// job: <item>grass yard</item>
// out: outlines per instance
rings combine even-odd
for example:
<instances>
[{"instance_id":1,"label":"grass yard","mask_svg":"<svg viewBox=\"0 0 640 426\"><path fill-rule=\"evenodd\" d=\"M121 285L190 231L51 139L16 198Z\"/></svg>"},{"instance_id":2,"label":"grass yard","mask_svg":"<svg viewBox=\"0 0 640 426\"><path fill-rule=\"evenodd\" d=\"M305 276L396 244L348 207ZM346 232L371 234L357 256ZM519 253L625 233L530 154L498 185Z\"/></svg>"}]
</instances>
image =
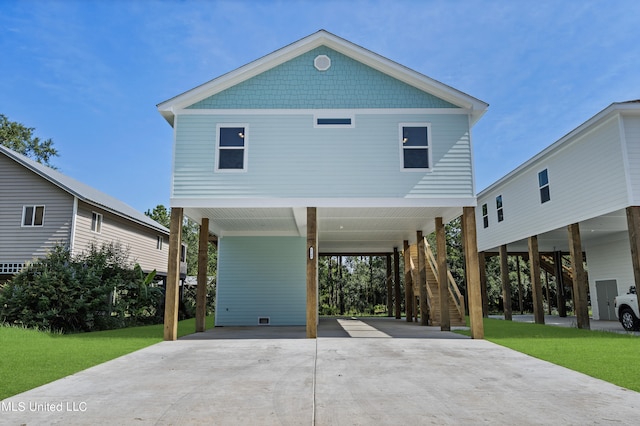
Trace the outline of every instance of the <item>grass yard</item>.
<instances>
[{"instance_id":1,"label":"grass yard","mask_svg":"<svg viewBox=\"0 0 640 426\"><path fill-rule=\"evenodd\" d=\"M163 324L96 332L65 335L0 325L0 400L50 382L123 355L154 344L163 340ZM195 318L178 322L178 335L182 336L193 333L195 329ZM207 322L207 329L213 327L213 317L208 317Z\"/></svg>"},{"instance_id":2,"label":"grass yard","mask_svg":"<svg viewBox=\"0 0 640 426\"><path fill-rule=\"evenodd\" d=\"M522 323L484 318L485 339L495 343L552 363L592 376L628 389L640 392L640 370L637 365L640 352L640 339L636 336L598 331L594 331L527 323ZM461 334L469 335L468 331L460 331Z\"/></svg>"}]
</instances>

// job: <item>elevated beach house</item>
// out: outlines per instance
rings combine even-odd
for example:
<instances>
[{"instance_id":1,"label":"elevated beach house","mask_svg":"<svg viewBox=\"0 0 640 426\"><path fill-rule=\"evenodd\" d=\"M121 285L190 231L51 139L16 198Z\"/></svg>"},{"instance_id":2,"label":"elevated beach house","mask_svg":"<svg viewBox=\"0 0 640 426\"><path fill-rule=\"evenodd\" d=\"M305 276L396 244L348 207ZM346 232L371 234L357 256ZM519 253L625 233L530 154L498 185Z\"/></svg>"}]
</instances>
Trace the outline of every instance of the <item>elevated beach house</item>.
<instances>
[{"instance_id":1,"label":"elevated beach house","mask_svg":"<svg viewBox=\"0 0 640 426\"><path fill-rule=\"evenodd\" d=\"M325 31L320 31L158 105L159 111L174 130L171 197L172 223L164 339L176 339L175 274L178 259L179 225L184 214L201 225L200 266L206 265L206 242L214 236L218 239L218 270L216 326L269 325L307 325L307 337L315 337L317 322L317 259L322 254L379 254L395 253L446 223L468 211L467 221L475 220L473 210L476 203L472 163L471 128L486 110L488 104ZM475 225L468 222L469 250L475 250ZM475 273L470 273L470 290L479 289L477 254ZM203 301L199 298L198 330L203 330ZM476 332L481 333L481 323L475 321Z\"/></svg>"},{"instance_id":2,"label":"elevated beach house","mask_svg":"<svg viewBox=\"0 0 640 426\"><path fill-rule=\"evenodd\" d=\"M67 245L74 254L84 252L93 242L99 246L105 243L118 243L128 251L130 261L139 263L145 272L156 270L158 275L166 278L169 230L121 201L0 145L0 279L6 280L19 271L32 259L45 257L48 251L57 244Z\"/></svg>"},{"instance_id":3,"label":"elevated beach house","mask_svg":"<svg viewBox=\"0 0 640 426\"><path fill-rule=\"evenodd\" d=\"M594 319L615 320L613 298L627 291L631 285L640 285L640 100L612 104L478 194L478 249L486 254L500 253L506 266L506 256L517 255L531 260L534 311L537 322L544 323L543 301L558 308L558 314L564 315L571 299L579 328L589 328L589 299ZM541 271L550 273L556 280L557 298L545 299L541 285ZM503 288L506 312L511 310L510 284ZM503 271L503 282L508 283L508 275Z\"/></svg>"}]
</instances>

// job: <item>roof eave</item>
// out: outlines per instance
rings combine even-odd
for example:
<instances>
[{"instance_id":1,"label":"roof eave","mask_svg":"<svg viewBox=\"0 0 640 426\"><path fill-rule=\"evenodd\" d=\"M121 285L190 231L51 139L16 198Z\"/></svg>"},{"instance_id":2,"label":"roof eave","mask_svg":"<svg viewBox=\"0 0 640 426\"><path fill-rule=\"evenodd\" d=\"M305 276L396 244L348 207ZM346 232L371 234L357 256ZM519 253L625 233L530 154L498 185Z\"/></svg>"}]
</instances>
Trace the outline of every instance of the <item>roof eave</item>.
<instances>
[{"instance_id":1,"label":"roof eave","mask_svg":"<svg viewBox=\"0 0 640 426\"><path fill-rule=\"evenodd\" d=\"M315 33L243 66L172 98L157 105L158 109L165 119L172 125L176 110L185 108L203 99L207 98L292 59L304 53L322 45L326 46L390 76L462 108L472 110L472 123L477 122L487 109L489 104L395 62L323 30Z\"/></svg>"}]
</instances>

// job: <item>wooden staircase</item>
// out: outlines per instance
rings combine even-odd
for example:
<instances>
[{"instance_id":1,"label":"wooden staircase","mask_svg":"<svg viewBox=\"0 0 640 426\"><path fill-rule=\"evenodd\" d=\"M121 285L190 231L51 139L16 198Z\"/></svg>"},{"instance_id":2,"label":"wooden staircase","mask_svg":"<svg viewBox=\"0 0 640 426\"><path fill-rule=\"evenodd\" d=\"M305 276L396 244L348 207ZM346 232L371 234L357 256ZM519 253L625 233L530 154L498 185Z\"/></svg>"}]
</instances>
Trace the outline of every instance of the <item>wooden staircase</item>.
<instances>
[{"instance_id":1,"label":"wooden staircase","mask_svg":"<svg viewBox=\"0 0 640 426\"><path fill-rule=\"evenodd\" d=\"M426 265L425 264L426 277L427 303L429 307L429 315L430 325L436 326L440 326L440 296L437 276L438 272L436 259L425 237L424 241ZM464 299L459 290L451 273L447 270L448 279L449 301L449 317L451 326L466 326L464 306ZM418 251L417 244L410 246L410 251L411 261L410 261L414 295L418 297L420 293L419 289L420 275L418 265Z\"/></svg>"}]
</instances>

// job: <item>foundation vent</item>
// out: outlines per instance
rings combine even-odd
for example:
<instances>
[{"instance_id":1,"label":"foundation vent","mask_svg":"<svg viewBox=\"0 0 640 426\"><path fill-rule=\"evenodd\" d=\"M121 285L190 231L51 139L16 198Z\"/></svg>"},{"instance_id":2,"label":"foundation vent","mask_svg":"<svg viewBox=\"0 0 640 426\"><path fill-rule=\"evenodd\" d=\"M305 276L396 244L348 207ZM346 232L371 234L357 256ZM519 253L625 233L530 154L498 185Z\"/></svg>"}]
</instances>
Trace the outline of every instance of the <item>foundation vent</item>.
<instances>
[{"instance_id":1,"label":"foundation vent","mask_svg":"<svg viewBox=\"0 0 640 426\"><path fill-rule=\"evenodd\" d=\"M258 325L270 325L270 318L268 317L259 317L258 320Z\"/></svg>"}]
</instances>

